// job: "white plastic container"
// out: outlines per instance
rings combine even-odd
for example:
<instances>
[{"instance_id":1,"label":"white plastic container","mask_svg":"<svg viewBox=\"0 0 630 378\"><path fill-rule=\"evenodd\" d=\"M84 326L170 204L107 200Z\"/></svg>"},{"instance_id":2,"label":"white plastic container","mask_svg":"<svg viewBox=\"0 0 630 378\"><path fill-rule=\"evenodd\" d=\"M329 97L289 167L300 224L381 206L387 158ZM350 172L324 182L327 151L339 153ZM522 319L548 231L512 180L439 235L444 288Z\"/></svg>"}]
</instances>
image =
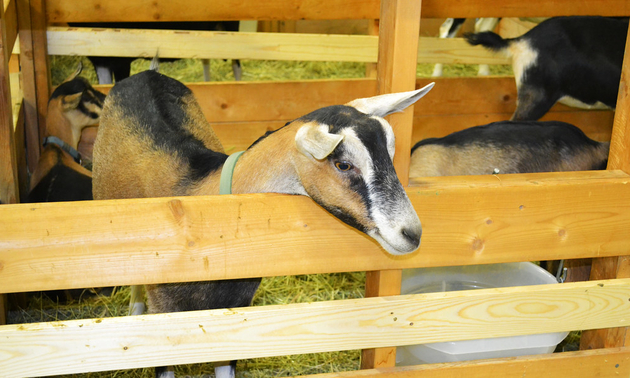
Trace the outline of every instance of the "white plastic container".
<instances>
[{"instance_id":1,"label":"white plastic container","mask_svg":"<svg viewBox=\"0 0 630 378\"><path fill-rule=\"evenodd\" d=\"M465 290L488 288L545 284L557 283L555 277L535 264L526 262L516 263L484 265L410 269L403 270L401 294L411 294ZM567 336L568 332L460 341L424 344L398 347L396 361L399 366L472 360L537 354L552 353L557 345Z\"/></svg>"}]
</instances>

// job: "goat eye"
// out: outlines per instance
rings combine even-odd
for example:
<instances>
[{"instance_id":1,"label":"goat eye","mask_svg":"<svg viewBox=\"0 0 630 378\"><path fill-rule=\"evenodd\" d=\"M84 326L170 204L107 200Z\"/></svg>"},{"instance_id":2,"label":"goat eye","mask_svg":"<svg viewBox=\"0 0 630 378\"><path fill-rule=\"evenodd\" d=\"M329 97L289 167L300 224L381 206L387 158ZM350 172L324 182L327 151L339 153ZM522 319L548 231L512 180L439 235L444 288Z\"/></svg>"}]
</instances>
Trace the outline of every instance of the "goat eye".
<instances>
[{"instance_id":1,"label":"goat eye","mask_svg":"<svg viewBox=\"0 0 630 378\"><path fill-rule=\"evenodd\" d=\"M340 170L341 171L348 171L353 168L353 165L351 163L343 161L341 161L335 163L336 168Z\"/></svg>"}]
</instances>

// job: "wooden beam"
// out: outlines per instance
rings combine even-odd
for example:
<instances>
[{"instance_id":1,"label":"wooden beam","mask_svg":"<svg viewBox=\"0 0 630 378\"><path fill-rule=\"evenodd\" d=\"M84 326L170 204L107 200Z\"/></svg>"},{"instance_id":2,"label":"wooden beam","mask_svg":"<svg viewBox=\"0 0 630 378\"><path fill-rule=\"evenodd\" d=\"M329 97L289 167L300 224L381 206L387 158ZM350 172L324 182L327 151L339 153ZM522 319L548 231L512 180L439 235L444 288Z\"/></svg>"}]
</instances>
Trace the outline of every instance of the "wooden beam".
<instances>
[{"instance_id":1,"label":"wooden beam","mask_svg":"<svg viewBox=\"0 0 630 378\"><path fill-rule=\"evenodd\" d=\"M423 17L432 18L445 18L449 17L460 18L499 17L539 17L592 15L611 16L630 16L630 4L624 0L614 0L606 1L588 0L577 2L570 0L557 0L552 2L545 0L534 0L525 2L518 0L503 0L499 1L485 0L446 1L440 0L424 0L423 5Z\"/></svg>"},{"instance_id":2,"label":"wooden beam","mask_svg":"<svg viewBox=\"0 0 630 378\"><path fill-rule=\"evenodd\" d=\"M18 34L17 8L16 4L16 0L9 0L7 3L5 0L4 18L6 33L6 51L9 51L9 55L13 52L13 48L15 44Z\"/></svg>"},{"instance_id":3,"label":"wooden beam","mask_svg":"<svg viewBox=\"0 0 630 378\"><path fill-rule=\"evenodd\" d=\"M10 205L0 206L0 219L4 220L0 233L0 291L10 292L222 279L335 272L386 270L420 267L616 256L626 253L630 237L626 231L630 226L630 177L619 170L560 173L484 176L422 178L406 190L423 223L423 240L419 251L409 256L393 257L386 254L375 241L338 220L308 198L299 196L271 195L214 196ZM179 215L172 212L173 204L181 205L186 222L179 221Z\"/></svg>"},{"instance_id":4,"label":"wooden beam","mask_svg":"<svg viewBox=\"0 0 630 378\"><path fill-rule=\"evenodd\" d=\"M621 377L630 375L630 348L610 348L610 349L587 351L560 353L488 360L412 366L393 368L386 368L305 376L302 378L414 378L418 377L429 378L476 378L499 377L505 378L546 377L552 374L556 374L563 377L580 378L605 377Z\"/></svg>"},{"instance_id":5,"label":"wooden beam","mask_svg":"<svg viewBox=\"0 0 630 378\"><path fill-rule=\"evenodd\" d=\"M84 22L143 21L271 20L332 19L380 19L379 0L354 0L350 2L342 0L334 0L306 2L298 0L278 0L270 2L245 2L237 0L224 0L208 8L205 0L189 0L185 8L176 3L168 1L143 0L131 2L120 0L103 1L99 0L86 0L78 3L72 0L47 0L47 6L49 10L48 19L50 23ZM559 0L551 2L544 0L535 0L528 2L517 0L503 0L499 2L488 0L470 0L460 1L426 0L423 4L423 18L444 18L451 17L466 18L489 17L540 17L581 15L630 16L630 5L624 0L610 0L605 2L594 0L584 0L577 3L572 0Z\"/></svg>"},{"instance_id":6,"label":"wooden beam","mask_svg":"<svg viewBox=\"0 0 630 378\"><path fill-rule=\"evenodd\" d=\"M217 83L192 83L188 85L198 100L206 117L228 151L237 151L245 149L266 132L280 127L290 121L321 107L345 103L356 98L376 95L376 79L350 79L345 80L318 80L283 82ZM435 78L436 85L429 95L420 100L414 107L413 132L411 139L413 145L423 138L440 137L465 128L509 119L515 107L516 89L513 77ZM558 104L542 119L568 122L579 127L591 138L601 141L610 141L614 111L579 110ZM416 84L417 89L427 84L433 79L417 79ZM96 86L100 90L107 93L110 86ZM478 96L479 91L485 96Z\"/></svg>"},{"instance_id":7,"label":"wooden beam","mask_svg":"<svg viewBox=\"0 0 630 378\"><path fill-rule=\"evenodd\" d=\"M15 159L15 150L13 126L13 116L12 111L13 105L11 95L9 60L12 50L8 50L7 37L7 20L4 16L4 5L0 10L0 203L6 204L19 202L19 195L17 173L17 167Z\"/></svg>"},{"instance_id":8,"label":"wooden beam","mask_svg":"<svg viewBox=\"0 0 630 378\"><path fill-rule=\"evenodd\" d=\"M156 30L49 27L47 32L49 55L108 56L120 56L152 58L159 49L160 56L165 58L240 59L292 60L321 61L343 61L377 63L378 36L281 33L244 33ZM477 46L471 46L461 38L445 39L430 37L421 37L421 47L418 51L417 62L424 63L510 64L510 59ZM378 34L378 28L373 31Z\"/></svg>"},{"instance_id":9,"label":"wooden beam","mask_svg":"<svg viewBox=\"0 0 630 378\"><path fill-rule=\"evenodd\" d=\"M613 126L608 169L619 169L625 172L630 172L630 119L630 72L630 40L627 40L626 44L617 104ZM626 249L623 256L594 259L591 270L591 279L604 278L625 278L630 277L630 251ZM630 328L615 328L613 329L585 332L582 336L580 349L588 349L621 346L627 346L627 333L630 337ZM630 35L630 29L627 34Z\"/></svg>"},{"instance_id":10,"label":"wooden beam","mask_svg":"<svg viewBox=\"0 0 630 378\"><path fill-rule=\"evenodd\" d=\"M37 95L35 75L35 69L33 39L33 31L31 27L31 17L30 0L16 0L18 9L18 19L20 46L20 58L22 81L25 129L25 140L27 148L26 157L28 168L31 173L35 170L39 158L40 152L39 117L37 111Z\"/></svg>"},{"instance_id":11,"label":"wooden beam","mask_svg":"<svg viewBox=\"0 0 630 378\"><path fill-rule=\"evenodd\" d=\"M16 26L11 23L15 21L11 15L6 16L4 2L0 7L0 203L5 204L19 202L19 192L15 151L12 110L13 106L11 95L9 60L13 48L9 49L9 45L14 45L11 39L15 40L15 34L10 31ZM6 296L0 294L0 324L6 324ZM9 8L15 10L15 5Z\"/></svg>"},{"instance_id":12,"label":"wooden beam","mask_svg":"<svg viewBox=\"0 0 630 378\"><path fill-rule=\"evenodd\" d=\"M193 31L111 29L50 27L48 31L49 53L55 55L123 56L152 58L158 50L161 58L207 58L278 60L331 61L376 62L378 38L372 36L350 35L333 35L282 33L241 33Z\"/></svg>"},{"instance_id":13,"label":"wooden beam","mask_svg":"<svg viewBox=\"0 0 630 378\"><path fill-rule=\"evenodd\" d=\"M33 46L33 55L35 74L35 86L37 101L37 110L39 133L40 137L43 137L45 133L46 117L49 97L51 93L51 86L50 68L48 62L47 37L46 32L47 27L46 14L46 0L30 0L30 10ZM40 148L41 140L38 140L37 148Z\"/></svg>"},{"instance_id":14,"label":"wooden beam","mask_svg":"<svg viewBox=\"0 0 630 378\"><path fill-rule=\"evenodd\" d=\"M420 23L421 0L383 0L381 4L381 12L379 24L379 38L377 72L377 95L398 92L415 90L417 57ZM392 126L395 135L396 153L394 157L394 167L403 186L408 185L413 112L413 106L403 112L390 115L387 119ZM371 271L366 274L366 296L374 296L395 295L400 293L401 270L393 271ZM396 348L379 348L362 350L361 367L365 369L370 368L395 366Z\"/></svg>"},{"instance_id":15,"label":"wooden beam","mask_svg":"<svg viewBox=\"0 0 630 378\"><path fill-rule=\"evenodd\" d=\"M112 318L84 319L68 321L0 326L0 359L5 377L36 376L216 361L356 349L363 347L379 347L523 335L596 328L630 324L628 293L630 289L630 279L479 290L307 303L279 306L266 306Z\"/></svg>"},{"instance_id":16,"label":"wooden beam","mask_svg":"<svg viewBox=\"0 0 630 378\"><path fill-rule=\"evenodd\" d=\"M206 1L198 0L188 1L185 8L173 1L153 0L141 0L132 2L117 0L106 1L94 0L83 1L79 4L71 0L47 0L49 10L48 21L52 23L78 22L133 21L199 21L258 20L347 19L370 19L378 18L379 0L354 0L350 2L343 0L312 1L306 2L299 0L287 0L256 2L226 1L218 2L209 7Z\"/></svg>"}]
</instances>

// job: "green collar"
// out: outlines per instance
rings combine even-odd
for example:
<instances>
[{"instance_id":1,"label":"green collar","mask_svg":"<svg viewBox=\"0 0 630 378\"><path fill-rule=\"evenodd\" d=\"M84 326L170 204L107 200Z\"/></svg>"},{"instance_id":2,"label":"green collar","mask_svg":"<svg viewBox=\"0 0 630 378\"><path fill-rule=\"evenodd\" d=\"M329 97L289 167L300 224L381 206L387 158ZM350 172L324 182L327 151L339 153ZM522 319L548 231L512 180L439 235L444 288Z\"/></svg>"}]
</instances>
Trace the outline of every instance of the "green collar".
<instances>
[{"instance_id":1,"label":"green collar","mask_svg":"<svg viewBox=\"0 0 630 378\"><path fill-rule=\"evenodd\" d=\"M220 195L227 194L232 194L232 181L234 169L237 162L241 156L245 151L241 151L230 155L225 162L222 168L220 180Z\"/></svg>"}]
</instances>

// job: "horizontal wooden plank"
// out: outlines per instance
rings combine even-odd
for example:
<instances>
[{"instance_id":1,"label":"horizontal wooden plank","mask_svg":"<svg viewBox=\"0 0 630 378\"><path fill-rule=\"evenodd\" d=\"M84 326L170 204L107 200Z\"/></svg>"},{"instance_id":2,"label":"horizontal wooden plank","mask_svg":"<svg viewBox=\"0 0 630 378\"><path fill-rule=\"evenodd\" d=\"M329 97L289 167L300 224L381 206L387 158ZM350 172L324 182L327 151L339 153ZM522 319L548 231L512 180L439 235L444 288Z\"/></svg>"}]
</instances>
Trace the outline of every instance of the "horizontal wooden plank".
<instances>
[{"instance_id":1,"label":"horizontal wooden plank","mask_svg":"<svg viewBox=\"0 0 630 378\"><path fill-rule=\"evenodd\" d=\"M109 56L120 56L152 58L158 51L161 58L209 58L276 60L377 62L378 53L378 40L377 36L304 34L288 33L245 33L156 30L73 28L72 28L50 27L47 32L48 40L48 54L53 55Z\"/></svg>"},{"instance_id":2,"label":"horizontal wooden plank","mask_svg":"<svg viewBox=\"0 0 630 378\"><path fill-rule=\"evenodd\" d=\"M113 0L86 0L78 3L73 0L47 0L46 4L48 21L52 23L77 22L146 21L268 20L335 19L380 19L380 2L376 0L333 0L304 2L299 0L253 1L225 0L208 7L204 0L188 0L185 8L176 2L161 0L137 0L133 1ZM456 17L465 18L488 17L544 17L566 15L585 15L626 16L630 15L630 4L624 0L599 1L595 0L558 0L551 2L544 0L534 0L526 2L519 0L503 0L499 1L481 0L448 1L440 0L423 0L422 5L422 16L428 18L439 18Z\"/></svg>"},{"instance_id":3,"label":"horizontal wooden plank","mask_svg":"<svg viewBox=\"0 0 630 378\"><path fill-rule=\"evenodd\" d=\"M486 378L490 377L513 378L526 378L547 377L551 375L574 378L619 377L630 376L630 348L610 348L594 350L571 352L488 360L412 366L406 367L374 369L304 376L302 378L414 378L418 377L429 378Z\"/></svg>"},{"instance_id":4,"label":"horizontal wooden plank","mask_svg":"<svg viewBox=\"0 0 630 378\"><path fill-rule=\"evenodd\" d=\"M188 1L184 8L181 3L165 0L137 0L133 1L111 0L106 1L98 0L86 0L78 3L72 0L47 0L46 5L48 21L52 23L77 22L92 22L181 21L216 21L239 20L289 20L312 19L370 19L379 18L380 4L379 0L337 0L315 1L289 0L261 1L227 1L213 2L212 6L208 6L207 1L199 0Z\"/></svg>"},{"instance_id":5,"label":"horizontal wooden plank","mask_svg":"<svg viewBox=\"0 0 630 378\"><path fill-rule=\"evenodd\" d=\"M478 46L477 47L469 45L463 38L450 38L446 39L442 38L424 37L420 36L417 63L433 63L456 64L511 64L511 59L501 54L496 54Z\"/></svg>"},{"instance_id":6,"label":"horizontal wooden plank","mask_svg":"<svg viewBox=\"0 0 630 378\"><path fill-rule=\"evenodd\" d=\"M49 54L54 55L103 56L122 56L152 58L158 50L160 56L166 58L206 58L314 61L343 61L376 63L378 55L378 36L281 33L242 33L154 30L109 29L50 27L47 33ZM420 37L418 63L427 63L510 64L510 59L499 54L494 54L483 48L471 46L461 38L447 39L428 37Z\"/></svg>"},{"instance_id":7,"label":"horizontal wooden plank","mask_svg":"<svg viewBox=\"0 0 630 378\"><path fill-rule=\"evenodd\" d=\"M461 1L423 0L422 16L429 18L445 18L449 17L464 18L491 17L541 17L564 16L591 15L614 16L630 16L630 4L624 0L609 0L605 1L591 0L556 0L552 1L542 0L523 1L517 0L502 0L498 1L488 0L467 0Z\"/></svg>"},{"instance_id":8,"label":"horizontal wooden plank","mask_svg":"<svg viewBox=\"0 0 630 378\"><path fill-rule=\"evenodd\" d=\"M596 171L559 173L427 178L415 181L407 192L423 223L422 243L419 251L407 256L390 257L370 238L339 221L306 197L264 194L7 205L0 206L0 216L4 226L0 230L0 291L5 293L50 289L91 287L333 272L360 271L555 259L615 256L625 254L630 237L626 231L630 225L630 177L621 171Z\"/></svg>"},{"instance_id":9,"label":"horizontal wooden plank","mask_svg":"<svg viewBox=\"0 0 630 378\"><path fill-rule=\"evenodd\" d=\"M621 279L554 285L548 285L374 298L288 305L191 312L0 326L0 361L3 367L3 377L35 376L227 360L401 345L523 335L629 325L630 302L628 298L630 279Z\"/></svg>"},{"instance_id":10,"label":"horizontal wooden plank","mask_svg":"<svg viewBox=\"0 0 630 378\"><path fill-rule=\"evenodd\" d=\"M343 80L317 80L284 82L214 83L188 83L200 103L202 110L226 148L235 151L245 149L266 132L277 128L290 121L321 107L345 103L356 98L376 95L376 81L372 79L347 79ZM415 87L419 88L431 82L437 82L432 91L414 106L414 128L412 142L431 137L440 137L465 128L509 119L515 108L516 89L513 77L474 77L470 78L444 78L418 79ZM569 122L579 127L591 138L602 141L610 140L614 111L579 110L558 104L542 119ZM106 94L111 86L96 86Z\"/></svg>"},{"instance_id":11,"label":"horizontal wooden plank","mask_svg":"<svg viewBox=\"0 0 630 378\"><path fill-rule=\"evenodd\" d=\"M4 16L2 20L5 23L7 50L10 54L12 52L15 45L18 34L18 24L17 19L16 0L4 1L5 8L4 11Z\"/></svg>"}]
</instances>

